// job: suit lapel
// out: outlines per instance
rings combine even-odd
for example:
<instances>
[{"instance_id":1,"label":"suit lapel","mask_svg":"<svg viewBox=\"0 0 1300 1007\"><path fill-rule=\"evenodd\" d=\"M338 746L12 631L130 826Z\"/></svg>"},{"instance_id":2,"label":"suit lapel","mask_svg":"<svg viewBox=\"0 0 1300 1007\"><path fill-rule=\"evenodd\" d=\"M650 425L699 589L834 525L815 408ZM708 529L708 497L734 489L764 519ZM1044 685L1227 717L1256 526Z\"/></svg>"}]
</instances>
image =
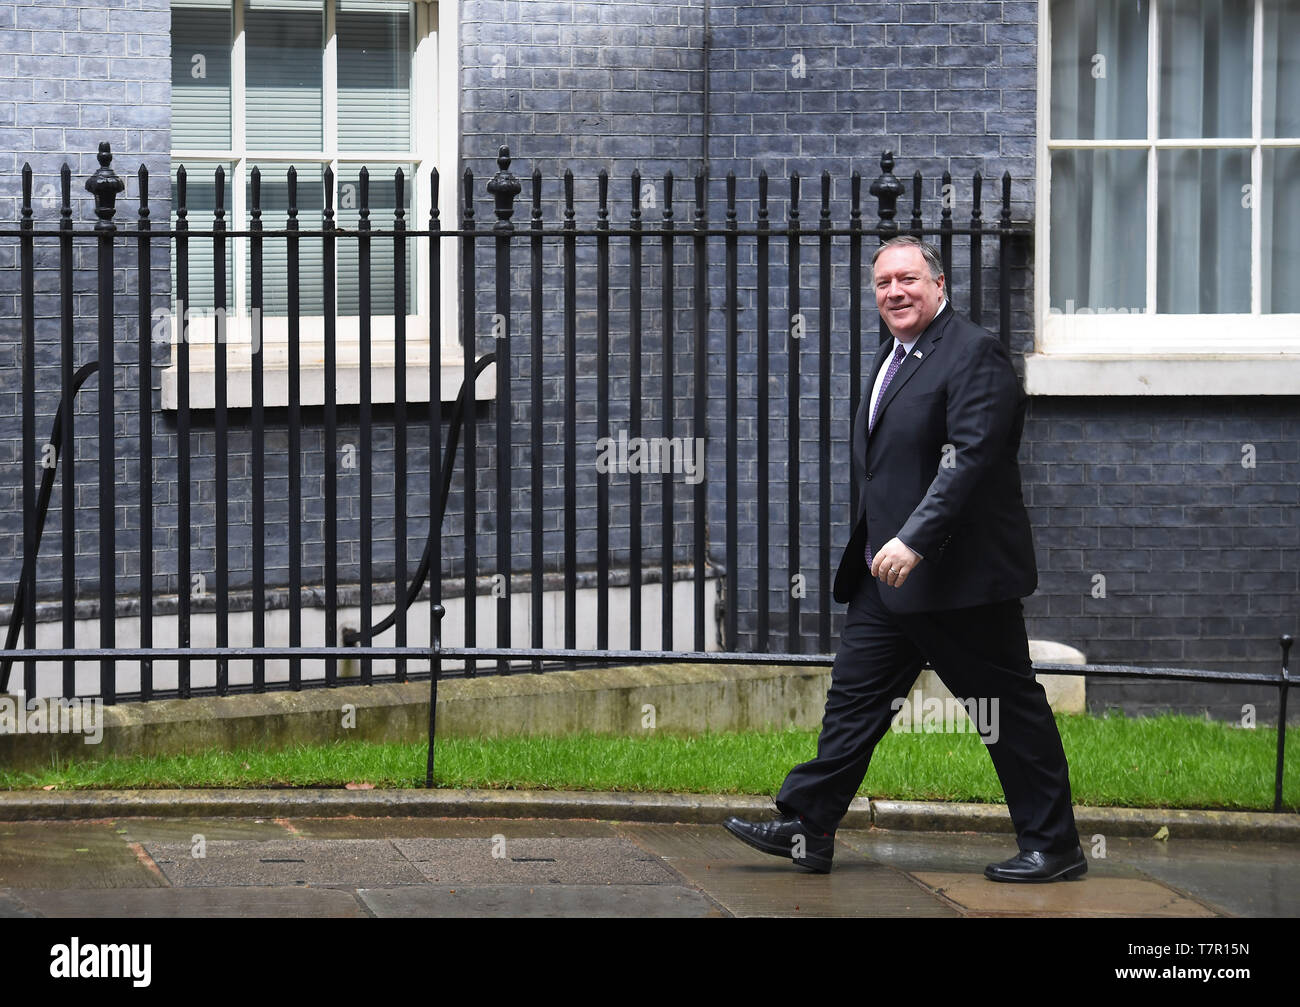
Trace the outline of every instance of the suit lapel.
<instances>
[{"instance_id":1,"label":"suit lapel","mask_svg":"<svg viewBox=\"0 0 1300 1007\"><path fill-rule=\"evenodd\" d=\"M888 406L907 382L925 363L930 356L935 346L942 338L943 332L952 313L952 306L950 301L929 325L899 366L898 371L882 394L876 417L876 425L878 426ZM885 344L891 356L893 349L893 339ZM877 367L873 373L878 373L880 353L877 354ZM874 428L868 432L868 438L874 432Z\"/></svg>"}]
</instances>

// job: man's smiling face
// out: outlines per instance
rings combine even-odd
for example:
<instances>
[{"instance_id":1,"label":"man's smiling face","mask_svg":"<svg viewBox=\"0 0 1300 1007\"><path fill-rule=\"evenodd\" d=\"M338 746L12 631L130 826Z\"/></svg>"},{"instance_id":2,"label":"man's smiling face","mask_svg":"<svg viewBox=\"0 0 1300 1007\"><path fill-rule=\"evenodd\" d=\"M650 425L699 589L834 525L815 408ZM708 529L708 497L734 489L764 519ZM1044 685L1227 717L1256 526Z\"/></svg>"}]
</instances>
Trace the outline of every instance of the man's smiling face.
<instances>
[{"instance_id":1,"label":"man's smiling face","mask_svg":"<svg viewBox=\"0 0 1300 1007\"><path fill-rule=\"evenodd\" d=\"M937 314L944 295L944 277L933 278L919 247L902 245L884 250L875 261L874 279L877 304L882 318L899 342L910 343L920 335Z\"/></svg>"}]
</instances>

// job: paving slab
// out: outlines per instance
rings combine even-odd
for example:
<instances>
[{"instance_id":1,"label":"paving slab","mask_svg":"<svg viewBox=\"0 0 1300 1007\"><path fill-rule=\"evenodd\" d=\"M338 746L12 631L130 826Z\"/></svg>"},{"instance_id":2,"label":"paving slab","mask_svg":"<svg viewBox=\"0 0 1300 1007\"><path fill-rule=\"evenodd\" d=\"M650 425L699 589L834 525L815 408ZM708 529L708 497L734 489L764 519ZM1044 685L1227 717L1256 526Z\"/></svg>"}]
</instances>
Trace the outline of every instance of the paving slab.
<instances>
[{"instance_id":1,"label":"paving slab","mask_svg":"<svg viewBox=\"0 0 1300 1007\"><path fill-rule=\"evenodd\" d=\"M39 915L16 893L8 890L0 889L0 919L33 918Z\"/></svg>"},{"instance_id":2,"label":"paving slab","mask_svg":"<svg viewBox=\"0 0 1300 1007\"><path fill-rule=\"evenodd\" d=\"M959 912L899 872L856 855L851 847L837 844L834 867L829 875L818 875L743 844L718 826L676 826L621 824L619 830L662 858L691 884L700 888L733 916L842 916L865 917L900 916L959 916Z\"/></svg>"},{"instance_id":3,"label":"paving slab","mask_svg":"<svg viewBox=\"0 0 1300 1007\"><path fill-rule=\"evenodd\" d=\"M0 887L23 890L28 889L162 887L166 883L139 848L124 840L109 822L16 822L0 825Z\"/></svg>"},{"instance_id":4,"label":"paving slab","mask_svg":"<svg viewBox=\"0 0 1300 1007\"><path fill-rule=\"evenodd\" d=\"M705 895L688 887L676 884L656 885L503 885L433 886L362 890L356 893L375 917L517 917L534 918L721 917L727 915Z\"/></svg>"},{"instance_id":5,"label":"paving slab","mask_svg":"<svg viewBox=\"0 0 1300 1007\"><path fill-rule=\"evenodd\" d=\"M553 885L648 885L677 883L680 879L657 857L630 840L614 838L510 838L503 835L499 838L447 839L398 839L392 845L430 880L444 884L514 885Z\"/></svg>"},{"instance_id":6,"label":"paving slab","mask_svg":"<svg viewBox=\"0 0 1300 1007\"><path fill-rule=\"evenodd\" d=\"M900 873L863 859L850 863L837 862L830 875L813 874L769 856L764 863L680 860L673 862L673 868L734 916L795 917L957 917L960 913Z\"/></svg>"},{"instance_id":7,"label":"paving slab","mask_svg":"<svg viewBox=\"0 0 1300 1007\"><path fill-rule=\"evenodd\" d=\"M1167 841L1112 839L1107 845L1108 860L1125 862L1146 875L1212 906L1226 915L1285 918L1300 918L1300 847L1291 844L1254 842L1243 843L1214 840Z\"/></svg>"},{"instance_id":8,"label":"paving slab","mask_svg":"<svg viewBox=\"0 0 1300 1007\"><path fill-rule=\"evenodd\" d=\"M223 887L246 885L275 886L377 886L393 884L423 884L425 876L402 856L389 840L308 840L218 841L207 842L203 857L194 857L190 843L149 843L144 847L171 884L178 887L208 886Z\"/></svg>"},{"instance_id":9,"label":"paving slab","mask_svg":"<svg viewBox=\"0 0 1300 1007\"><path fill-rule=\"evenodd\" d=\"M1084 878L1073 881L1047 884L1012 884L993 882L983 877L967 873L919 871L912 875L921 883L959 906L969 915L994 916L1181 917L1212 918L1218 913L1154 881L1117 878Z\"/></svg>"},{"instance_id":10,"label":"paving slab","mask_svg":"<svg viewBox=\"0 0 1300 1007\"><path fill-rule=\"evenodd\" d=\"M1017 848L1013 837L962 833L922 833L874 830L840 830L837 834L837 844L849 847L874 860L903 871L965 872L982 877L986 865L1006 860L1016 855ZM1089 855L1091 847L1084 847L1088 865L1087 879L1099 876L1143 877L1136 868L1113 858L1098 859Z\"/></svg>"},{"instance_id":11,"label":"paving slab","mask_svg":"<svg viewBox=\"0 0 1300 1007\"><path fill-rule=\"evenodd\" d=\"M23 893L23 900L42 917L57 918L370 918L352 891L325 888L271 887L241 887L37 891Z\"/></svg>"}]
</instances>

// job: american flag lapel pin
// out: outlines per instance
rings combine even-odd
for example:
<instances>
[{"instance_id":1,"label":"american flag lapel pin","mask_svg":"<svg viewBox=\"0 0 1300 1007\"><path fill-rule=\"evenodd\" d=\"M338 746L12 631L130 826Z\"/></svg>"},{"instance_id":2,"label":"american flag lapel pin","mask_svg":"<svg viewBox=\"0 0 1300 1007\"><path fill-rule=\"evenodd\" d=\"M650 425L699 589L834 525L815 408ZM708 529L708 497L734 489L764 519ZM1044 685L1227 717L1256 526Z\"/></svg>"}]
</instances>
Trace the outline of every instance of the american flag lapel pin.
<instances>
[{"instance_id":1,"label":"american flag lapel pin","mask_svg":"<svg viewBox=\"0 0 1300 1007\"><path fill-rule=\"evenodd\" d=\"M922 359L923 355L920 350L914 350L913 355L918 359Z\"/></svg>"}]
</instances>

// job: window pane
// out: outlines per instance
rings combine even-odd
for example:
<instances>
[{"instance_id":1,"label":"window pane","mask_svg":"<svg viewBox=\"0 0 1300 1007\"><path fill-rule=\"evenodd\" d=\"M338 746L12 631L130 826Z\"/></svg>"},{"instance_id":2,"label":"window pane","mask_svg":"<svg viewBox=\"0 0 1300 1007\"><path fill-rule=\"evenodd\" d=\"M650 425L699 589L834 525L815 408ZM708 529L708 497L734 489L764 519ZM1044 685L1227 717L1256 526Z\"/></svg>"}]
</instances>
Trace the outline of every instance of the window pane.
<instances>
[{"instance_id":1,"label":"window pane","mask_svg":"<svg viewBox=\"0 0 1300 1007\"><path fill-rule=\"evenodd\" d=\"M249 0L246 15L246 131L248 148L256 150L319 150L323 147L322 115L323 77L323 12L320 0Z\"/></svg>"},{"instance_id":2,"label":"window pane","mask_svg":"<svg viewBox=\"0 0 1300 1007\"><path fill-rule=\"evenodd\" d=\"M1145 310L1146 180L1146 151L1072 151L1054 151L1051 156L1050 272L1051 307L1069 313L1078 309L1120 308L1135 311Z\"/></svg>"},{"instance_id":3,"label":"window pane","mask_svg":"<svg viewBox=\"0 0 1300 1007\"><path fill-rule=\"evenodd\" d=\"M1254 0L1220 0L1214 4L1197 0L1165 0L1160 12L1160 93L1159 136L1164 137L1251 137L1250 99L1252 70Z\"/></svg>"},{"instance_id":4,"label":"window pane","mask_svg":"<svg viewBox=\"0 0 1300 1007\"><path fill-rule=\"evenodd\" d=\"M1147 137L1147 27L1150 4L1145 0L1051 0L1051 137L1057 139L1130 139Z\"/></svg>"},{"instance_id":5,"label":"window pane","mask_svg":"<svg viewBox=\"0 0 1300 1007\"><path fill-rule=\"evenodd\" d=\"M1249 150L1172 150L1158 153L1157 266L1157 310L1163 313L1234 313L1250 311L1251 213L1246 196L1251 179Z\"/></svg>"},{"instance_id":6,"label":"window pane","mask_svg":"<svg viewBox=\"0 0 1300 1007\"><path fill-rule=\"evenodd\" d=\"M172 144L174 148L229 149L231 145L231 54L232 14L229 0L216 0L207 4L197 3L171 7L172 64Z\"/></svg>"},{"instance_id":7,"label":"window pane","mask_svg":"<svg viewBox=\"0 0 1300 1007\"><path fill-rule=\"evenodd\" d=\"M1264 0L1263 103L1263 137L1300 137L1300 6L1292 0Z\"/></svg>"},{"instance_id":8,"label":"window pane","mask_svg":"<svg viewBox=\"0 0 1300 1007\"><path fill-rule=\"evenodd\" d=\"M411 4L392 0L340 0L336 21L338 44L338 132L340 149L357 151L372 150L409 150L411 142Z\"/></svg>"},{"instance_id":9,"label":"window pane","mask_svg":"<svg viewBox=\"0 0 1300 1007\"><path fill-rule=\"evenodd\" d=\"M1300 149L1265 149L1263 155L1262 242L1263 246L1262 309L1265 313L1300 313Z\"/></svg>"},{"instance_id":10,"label":"window pane","mask_svg":"<svg viewBox=\"0 0 1300 1007\"><path fill-rule=\"evenodd\" d=\"M288 262L288 238L268 237L263 240L263 313L269 317L288 315L288 293L292 282ZM299 238L299 268L296 276L299 293L299 313L303 316L323 314L322 243L319 237ZM282 231L288 222L288 164L260 165L262 222L265 231ZM298 226L303 230L321 229L323 202L323 167L317 163L297 166L296 204L298 211ZM251 279L253 264L250 246L248 261L249 305L253 304ZM252 210L251 168L249 173L248 204Z\"/></svg>"},{"instance_id":11,"label":"window pane","mask_svg":"<svg viewBox=\"0 0 1300 1007\"><path fill-rule=\"evenodd\" d=\"M192 317L210 317L215 307L214 238L210 235L193 234L188 241L188 301L182 310L189 311ZM185 166L187 175L185 206L189 230L193 232L212 231L215 219L216 195L215 163L191 163ZM233 252L235 239L227 238L225 243L226 263L225 303L228 313L234 309L233 278ZM236 229L231 217L233 164L224 164L223 205L227 229ZM180 208L177 172L179 164L172 164L172 227L178 219L176 211ZM179 281L179 254L173 253L171 271L173 296L177 301L182 297Z\"/></svg>"},{"instance_id":12,"label":"window pane","mask_svg":"<svg viewBox=\"0 0 1300 1007\"><path fill-rule=\"evenodd\" d=\"M411 187L413 164L377 164L369 166L369 191L370 227L376 230L392 230L394 226L395 193L394 176L399 166L403 172L403 205L407 229L417 226L411 222ZM371 316L393 314L394 294L395 257L393 236L371 238ZM357 239L349 236L338 238L338 310L340 315L360 314L359 246ZM340 229L355 230L360 222L360 165L344 165L340 167L337 222ZM409 238L406 242L406 313L412 304L414 251L413 243Z\"/></svg>"}]
</instances>

